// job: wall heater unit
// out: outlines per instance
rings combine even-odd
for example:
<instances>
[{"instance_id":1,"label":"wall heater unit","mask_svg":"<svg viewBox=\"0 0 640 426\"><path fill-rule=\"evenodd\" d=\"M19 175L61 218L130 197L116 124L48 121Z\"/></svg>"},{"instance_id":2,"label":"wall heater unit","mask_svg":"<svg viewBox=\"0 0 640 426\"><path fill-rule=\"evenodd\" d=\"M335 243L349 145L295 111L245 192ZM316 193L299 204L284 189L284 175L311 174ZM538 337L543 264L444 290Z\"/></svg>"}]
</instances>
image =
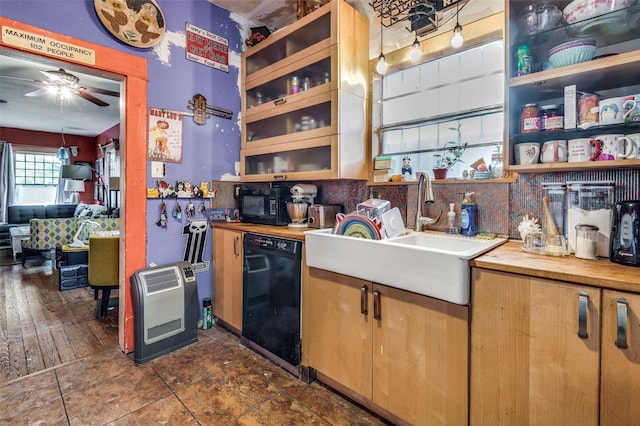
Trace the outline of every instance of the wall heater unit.
<instances>
[{"instance_id":1,"label":"wall heater unit","mask_svg":"<svg viewBox=\"0 0 640 426\"><path fill-rule=\"evenodd\" d=\"M183 261L172 264L152 267L138 270L131 277L134 311L134 359L136 363L143 363L197 341L197 321L199 308L196 277L192 265L188 262Z\"/></svg>"}]
</instances>

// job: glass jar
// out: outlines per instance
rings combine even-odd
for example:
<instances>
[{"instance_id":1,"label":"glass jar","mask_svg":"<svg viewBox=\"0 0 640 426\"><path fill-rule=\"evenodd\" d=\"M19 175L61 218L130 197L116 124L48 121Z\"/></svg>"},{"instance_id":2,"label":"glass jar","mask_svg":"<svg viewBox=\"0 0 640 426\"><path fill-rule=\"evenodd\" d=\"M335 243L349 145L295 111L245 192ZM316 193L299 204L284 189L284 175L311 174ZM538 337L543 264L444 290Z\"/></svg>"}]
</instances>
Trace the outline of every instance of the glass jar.
<instances>
[{"instance_id":1,"label":"glass jar","mask_svg":"<svg viewBox=\"0 0 640 426\"><path fill-rule=\"evenodd\" d=\"M576 243L575 256L584 259L597 259L597 251L598 253L597 244L598 232L599 228L597 226L585 224L579 224L575 226L576 234Z\"/></svg>"},{"instance_id":2,"label":"glass jar","mask_svg":"<svg viewBox=\"0 0 640 426\"><path fill-rule=\"evenodd\" d=\"M500 146L499 146L492 152L491 159L490 178L495 179L502 178L503 174L503 165L502 154Z\"/></svg>"},{"instance_id":3,"label":"glass jar","mask_svg":"<svg viewBox=\"0 0 640 426\"><path fill-rule=\"evenodd\" d=\"M540 128L541 131L551 131L564 130L564 116L563 109L558 105L545 105L540 108L540 115L541 119Z\"/></svg>"},{"instance_id":4,"label":"glass jar","mask_svg":"<svg viewBox=\"0 0 640 426\"><path fill-rule=\"evenodd\" d=\"M522 108L520 125L521 133L534 133L540 131L540 118L538 105L534 103L530 103L532 104L527 104Z\"/></svg>"},{"instance_id":5,"label":"glass jar","mask_svg":"<svg viewBox=\"0 0 640 426\"><path fill-rule=\"evenodd\" d=\"M300 82L298 77L296 76L292 76L291 79L291 94L295 94L299 92L300 90Z\"/></svg>"}]
</instances>

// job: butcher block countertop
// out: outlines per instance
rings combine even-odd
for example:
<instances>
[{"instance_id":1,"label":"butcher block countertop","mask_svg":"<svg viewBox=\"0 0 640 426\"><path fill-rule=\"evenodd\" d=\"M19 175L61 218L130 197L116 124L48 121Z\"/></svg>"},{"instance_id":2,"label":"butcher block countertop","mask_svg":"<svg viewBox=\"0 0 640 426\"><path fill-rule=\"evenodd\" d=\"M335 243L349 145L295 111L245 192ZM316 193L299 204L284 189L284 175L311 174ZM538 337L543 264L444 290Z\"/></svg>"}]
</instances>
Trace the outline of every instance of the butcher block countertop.
<instances>
[{"instance_id":1,"label":"butcher block countertop","mask_svg":"<svg viewBox=\"0 0 640 426\"><path fill-rule=\"evenodd\" d=\"M479 267L491 270L499 271L592 286L640 293L640 268L620 265L603 258L596 260L586 260L577 258L573 255L558 257L528 253L522 250L522 241L510 241L471 261L471 266ZM276 226L237 222L214 223L214 227L262 234L305 241L304 232L317 228L290 228L286 226Z\"/></svg>"},{"instance_id":2,"label":"butcher block countertop","mask_svg":"<svg viewBox=\"0 0 640 426\"><path fill-rule=\"evenodd\" d=\"M300 240L304 241L304 231L314 230L317 228L291 228L287 226L277 226L238 222L214 222L214 228L222 228L245 232L249 232L285 238Z\"/></svg>"},{"instance_id":3,"label":"butcher block countertop","mask_svg":"<svg viewBox=\"0 0 640 426\"><path fill-rule=\"evenodd\" d=\"M599 287L640 293L640 268L621 265L611 262L606 258L600 258L596 260L586 260L577 258L573 255L558 257L528 253L522 250L522 241L510 241L471 261L472 266L493 270L537 277Z\"/></svg>"}]
</instances>

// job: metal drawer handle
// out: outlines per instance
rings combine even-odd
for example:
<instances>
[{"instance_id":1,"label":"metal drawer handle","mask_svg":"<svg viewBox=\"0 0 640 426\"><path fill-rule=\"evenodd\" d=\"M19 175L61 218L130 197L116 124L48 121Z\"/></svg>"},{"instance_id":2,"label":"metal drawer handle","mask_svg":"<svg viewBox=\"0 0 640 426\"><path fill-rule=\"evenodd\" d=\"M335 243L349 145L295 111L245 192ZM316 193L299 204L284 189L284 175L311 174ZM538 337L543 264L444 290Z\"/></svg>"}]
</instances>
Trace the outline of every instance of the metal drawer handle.
<instances>
[{"instance_id":1,"label":"metal drawer handle","mask_svg":"<svg viewBox=\"0 0 640 426\"><path fill-rule=\"evenodd\" d=\"M368 288L365 284L365 286L361 287L361 294L360 303L361 313L364 315L368 315L368 302L367 298Z\"/></svg>"},{"instance_id":2,"label":"metal drawer handle","mask_svg":"<svg viewBox=\"0 0 640 426\"><path fill-rule=\"evenodd\" d=\"M578 294L579 311L578 314L578 336L583 339L587 339L589 336L587 330L587 315L589 298L589 294L585 291L579 291Z\"/></svg>"},{"instance_id":3,"label":"metal drawer handle","mask_svg":"<svg viewBox=\"0 0 640 426\"><path fill-rule=\"evenodd\" d=\"M379 320L381 320L381 304L380 297L381 295L379 291L375 291L373 292L374 300L374 319Z\"/></svg>"},{"instance_id":4,"label":"metal drawer handle","mask_svg":"<svg viewBox=\"0 0 640 426\"><path fill-rule=\"evenodd\" d=\"M283 175L275 175L273 176L275 180L279 180L286 179L287 177L287 175L285 174Z\"/></svg>"},{"instance_id":5,"label":"metal drawer handle","mask_svg":"<svg viewBox=\"0 0 640 426\"><path fill-rule=\"evenodd\" d=\"M234 237L233 246L233 250L235 257L238 257L239 255L238 245L239 241L239 237L237 236Z\"/></svg>"},{"instance_id":6,"label":"metal drawer handle","mask_svg":"<svg viewBox=\"0 0 640 426\"><path fill-rule=\"evenodd\" d=\"M275 106L281 105L287 102L287 100L284 96L283 98L280 98L273 101Z\"/></svg>"},{"instance_id":7,"label":"metal drawer handle","mask_svg":"<svg viewBox=\"0 0 640 426\"><path fill-rule=\"evenodd\" d=\"M619 297L615 299L616 304L617 316L617 338L615 342L616 346L622 349L628 349L627 338L627 319L628 301L624 297Z\"/></svg>"}]
</instances>

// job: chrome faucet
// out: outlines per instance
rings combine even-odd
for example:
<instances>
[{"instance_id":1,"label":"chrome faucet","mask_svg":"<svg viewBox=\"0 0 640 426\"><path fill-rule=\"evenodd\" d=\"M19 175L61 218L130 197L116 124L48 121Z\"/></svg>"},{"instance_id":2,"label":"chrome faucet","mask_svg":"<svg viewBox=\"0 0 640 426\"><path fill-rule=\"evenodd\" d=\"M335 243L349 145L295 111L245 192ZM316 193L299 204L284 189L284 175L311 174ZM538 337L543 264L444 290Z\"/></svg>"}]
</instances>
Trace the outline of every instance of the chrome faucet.
<instances>
[{"instance_id":1,"label":"chrome faucet","mask_svg":"<svg viewBox=\"0 0 640 426\"><path fill-rule=\"evenodd\" d=\"M418 185L417 208L415 224L415 231L423 231L423 225L431 225L436 223L440 218L442 214L442 209L436 218L433 218L422 216L422 205L424 199L424 203L433 203L434 199L430 177L425 171L420 176Z\"/></svg>"}]
</instances>

